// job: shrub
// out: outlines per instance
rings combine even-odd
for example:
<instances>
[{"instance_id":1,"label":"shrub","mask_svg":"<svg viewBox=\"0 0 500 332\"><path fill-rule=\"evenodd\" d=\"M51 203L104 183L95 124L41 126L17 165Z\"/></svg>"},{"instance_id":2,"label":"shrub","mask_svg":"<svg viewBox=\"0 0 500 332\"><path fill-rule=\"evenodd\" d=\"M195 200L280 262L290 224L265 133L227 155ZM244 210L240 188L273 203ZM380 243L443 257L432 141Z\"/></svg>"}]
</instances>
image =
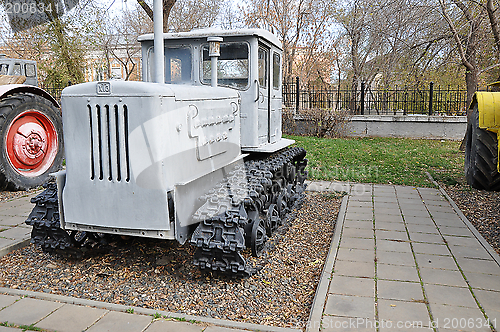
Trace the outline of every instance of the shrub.
<instances>
[{"instance_id":1,"label":"shrub","mask_svg":"<svg viewBox=\"0 0 500 332\"><path fill-rule=\"evenodd\" d=\"M348 124L350 121L351 116L347 110L342 110L319 108L300 110L296 113L294 109L287 108L283 108L283 132L287 134L307 136L326 137L334 138L339 137L345 137L348 132Z\"/></svg>"}]
</instances>

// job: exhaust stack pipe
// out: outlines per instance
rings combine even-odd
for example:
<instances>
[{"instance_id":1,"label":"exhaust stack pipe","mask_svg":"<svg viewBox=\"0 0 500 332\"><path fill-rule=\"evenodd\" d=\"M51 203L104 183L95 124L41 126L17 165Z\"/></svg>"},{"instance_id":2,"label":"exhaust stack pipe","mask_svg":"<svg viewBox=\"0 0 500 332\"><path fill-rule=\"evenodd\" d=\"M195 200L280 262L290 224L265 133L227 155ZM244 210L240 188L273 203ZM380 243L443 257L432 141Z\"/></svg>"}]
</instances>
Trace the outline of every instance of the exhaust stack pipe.
<instances>
[{"instance_id":1,"label":"exhaust stack pipe","mask_svg":"<svg viewBox=\"0 0 500 332\"><path fill-rule=\"evenodd\" d=\"M153 0L153 9L154 31L154 55L155 73L154 78L156 83L165 84L164 61L164 48L163 25L163 0Z\"/></svg>"},{"instance_id":2,"label":"exhaust stack pipe","mask_svg":"<svg viewBox=\"0 0 500 332\"><path fill-rule=\"evenodd\" d=\"M218 80L217 76L218 58L220 55L220 44L223 40L223 38L221 37L208 37L207 40L209 43L209 55L211 58L211 86L216 88L218 84L217 80Z\"/></svg>"}]
</instances>

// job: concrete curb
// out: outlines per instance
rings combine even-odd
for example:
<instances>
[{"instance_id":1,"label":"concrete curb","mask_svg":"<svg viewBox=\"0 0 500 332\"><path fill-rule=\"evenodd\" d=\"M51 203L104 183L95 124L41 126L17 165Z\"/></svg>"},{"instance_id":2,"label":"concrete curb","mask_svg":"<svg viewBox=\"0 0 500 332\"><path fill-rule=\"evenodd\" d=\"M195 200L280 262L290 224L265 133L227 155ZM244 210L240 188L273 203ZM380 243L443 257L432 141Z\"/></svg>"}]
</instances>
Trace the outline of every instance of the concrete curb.
<instances>
[{"instance_id":1,"label":"concrete curb","mask_svg":"<svg viewBox=\"0 0 500 332\"><path fill-rule=\"evenodd\" d=\"M344 195L338 215L333 237L328 255L317 287L310 314L306 327L306 332L320 332L321 321L328 290L333 272L334 263L336 258L340 239L340 235L344 220L347 207L348 195Z\"/></svg>"},{"instance_id":2,"label":"concrete curb","mask_svg":"<svg viewBox=\"0 0 500 332\"><path fill-rule=\"evenodd\" d=\"M430 173L426 172L427 175L432 182L438 187L440 191L450 203L455 211L462 220L473 234L479 242L484 248L496 263L500 266L500 256L496 252L491 246L470 222L457 205L451 198L447 193L439 184L439 183L434 180Z\"/></svg>"},{"instance_id":3,"label":"concrete curb","mask_svg":"<svg viewBox=\"0 0 500 332\"><path fill-rule=\"evenodd\" d=\"M27 291L0 287L0 293L16 296L28 297L42 300L55 301L62 303L93 307L101 309L123 312L127 312L128 309L133 309L134 314L152 316L157 313L168 318L179 318L184 319L187 321L195 321L229 328L271 332L297 332L303 330L290 328L285 328L270 326L224 320L192 315L187 315L165 311L128 306L83 299L70 297L61 295L40 293L39 292Z\"/></svg>"},{"instance_id":4,"label":"concrete curb","mask_svg":"<svg viewBox=\"0 0 500 332\"><path fill-rule=\"evenodd\" d=\"M0 249L0 257L2 257L15 250L20 249L29 245L31 240L32 239L24 239L26 240L21 240L10 245L4 248Z\"/></svg>"}]
</instances>

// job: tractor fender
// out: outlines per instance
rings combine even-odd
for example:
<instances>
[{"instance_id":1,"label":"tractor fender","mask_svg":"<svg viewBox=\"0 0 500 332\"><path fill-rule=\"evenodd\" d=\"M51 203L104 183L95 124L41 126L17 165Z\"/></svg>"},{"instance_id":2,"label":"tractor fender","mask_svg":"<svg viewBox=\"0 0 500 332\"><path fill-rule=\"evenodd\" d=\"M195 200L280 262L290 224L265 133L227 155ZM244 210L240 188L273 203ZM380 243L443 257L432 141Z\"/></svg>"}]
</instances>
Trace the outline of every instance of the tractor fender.
<instances>
[{"instance_id":1,"label":"tractor fender","mask_svg":"<svg viewBox=\"0 0 500 332\"><path fill-rule=\"evenodd\" d=\"M49 93L42 89L35 86L19 84L9 84L5 85L0 85L0 99L8 95L11 95L15 93L20 93L25 92L33 94L38 95L50 101L56 108L60 109L60 105Z\"/></svg>"},{"instance_id":2,"label":"tractor fender","mask_svg":"<svg viewBox=\"0 0 500 332\"><path fill-rule=\"evenodd\" d=\"M500 128L500 92L479 91L475 93L471 102L469 109L473 109L477 105L478 110L479 114L479 128L483 129L497 133Z\"/></svg>"},{"instance_id":3,"label":"tractor fender","mask_svg":"<svg viewBox=\"0 0 500 332\"><path fill-rule=\"evenodd\" d=\"M57 187L58 194L59 200L58 198L59 209L60 227L65 230L65 218L64 214L63 195L63 190L65 186L66 182L66 169L50 174L51 178L55 178Z\"/></svg>"}]
</instances>

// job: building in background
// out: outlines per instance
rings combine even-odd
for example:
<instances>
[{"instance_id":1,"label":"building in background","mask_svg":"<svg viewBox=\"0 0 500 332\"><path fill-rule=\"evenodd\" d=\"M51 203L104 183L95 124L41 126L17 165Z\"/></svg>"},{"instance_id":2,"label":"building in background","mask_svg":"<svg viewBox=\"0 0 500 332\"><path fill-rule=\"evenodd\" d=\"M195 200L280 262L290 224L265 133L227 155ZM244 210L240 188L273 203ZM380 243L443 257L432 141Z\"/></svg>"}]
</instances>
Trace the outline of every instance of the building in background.
<instances>
[{"instance_id":1,"label":"building in background","mask_svg":"<svg viewBox=\"0 0 500 332\"><path fill-rule=\"evenodd\" d=\"M85 81L94 81L112 79L119 79L135 81L140 81L142 72L141 53L140 43L132 43L120 42L117 37L117 41L111 42L100 49L89 52L86 60Z\"/></svg>"}]
</instances>

